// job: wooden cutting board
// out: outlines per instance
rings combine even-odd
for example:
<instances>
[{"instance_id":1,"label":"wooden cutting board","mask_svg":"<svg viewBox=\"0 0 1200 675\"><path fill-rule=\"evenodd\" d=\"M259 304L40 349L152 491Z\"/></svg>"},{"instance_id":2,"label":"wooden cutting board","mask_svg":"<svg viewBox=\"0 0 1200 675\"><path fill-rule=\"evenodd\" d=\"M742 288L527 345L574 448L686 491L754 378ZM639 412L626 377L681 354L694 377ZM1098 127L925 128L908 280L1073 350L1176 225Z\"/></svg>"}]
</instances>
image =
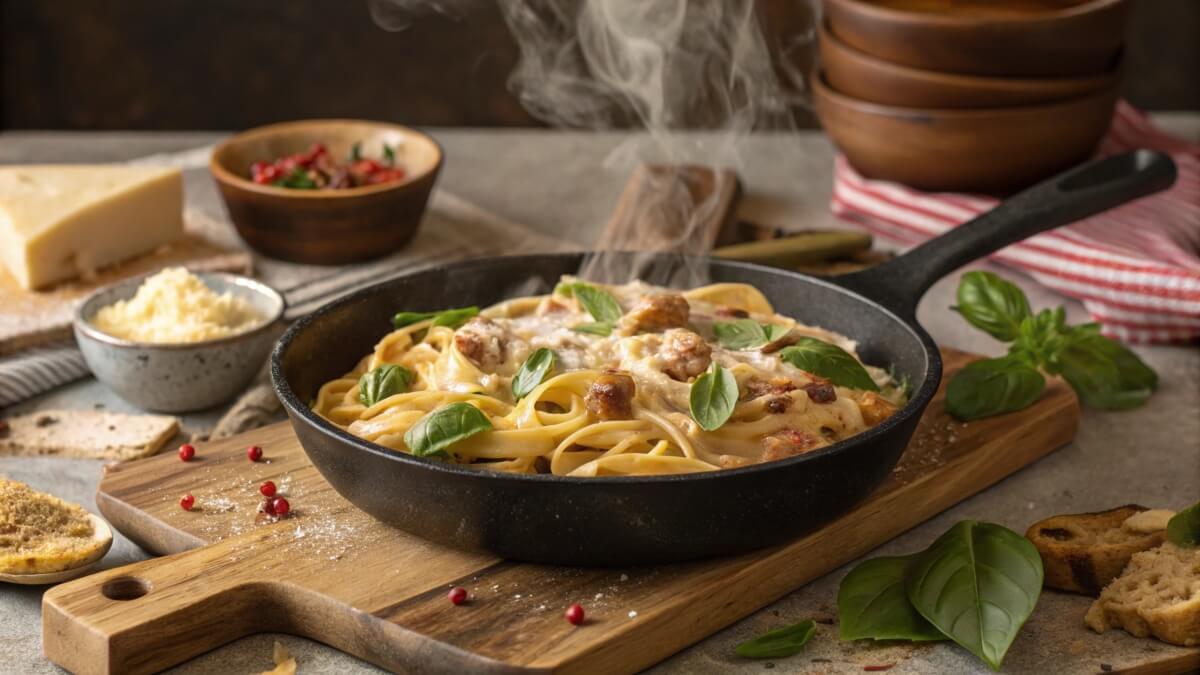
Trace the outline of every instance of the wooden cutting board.
<instances>
[{"instance_id":1,"label":"wooden cutting board","mask_svg":"<svg viewBox=\"0 0 1200 675\"><path fill-rule=\"evenodd\" d=\"M64 283L44 291L30 291L21 287L6 269L0 268L0 356L71 337L73 314L77 303L96 289L123 279L149 273L168 266L182 265L196 271L217 271L247 274L251 273L252 261L249 253L221 248L196 235L187 236L156 251L104 269L91 279Z\"/></svg>"},{"instance_id":2,"label":"wooden cutting board","mask_svg":"<svg viewBox=\"0 0 1200 675\"><path fill-rule=\"evenodd\" d=\"M146 673L163 669L250 633L274 631L308 636L392 670L423 672L634 672L664 658L871 549L1072 440L1078 422L1077 398L1060 382L1054 382L1038 406L999 418L961 424L945 415L939 393L900 464L886 483L853 512L792 544L728 559L644 569L576 569L521 564L433 545L375 521L339 497L309 463L286 422L198 448L196 460L183 464L173 453L108 468L96 496L101 512L121 531L149 551L169 555L98 573L48 590L43 601L44 652L52 661L77 673ZM290 517L272 524L257 513L259 483L273 479L293 506ZM563 609L575 601L586 605L588 621L577 629L562 619ZM446 600L447 589L457 584L469 589L471 602L457 608ZM947 373L954 372L973 357L945 349ZM265 448L265 462L249 463L244 449L254 443ZM183 493L195 494L197 509L186 513L177 504Z\"/></svg>"}]
</instances>

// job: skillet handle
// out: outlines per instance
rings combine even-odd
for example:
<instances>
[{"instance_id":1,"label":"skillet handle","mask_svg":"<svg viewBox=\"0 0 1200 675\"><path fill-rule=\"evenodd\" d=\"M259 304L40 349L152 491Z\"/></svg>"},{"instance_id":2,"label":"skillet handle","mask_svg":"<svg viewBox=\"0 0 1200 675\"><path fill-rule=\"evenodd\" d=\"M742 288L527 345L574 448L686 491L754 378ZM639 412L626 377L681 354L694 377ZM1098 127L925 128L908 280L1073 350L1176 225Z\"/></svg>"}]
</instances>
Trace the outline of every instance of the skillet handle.
<instances>
[{"instance_id":1,"label":"skillet handle","mask_svg":"<svg viewBox=\"0 0 1200 675\"><path fill-rule=\"evenodd\" d=\"M906 319L914 318L916 306L924 292L936 281L962 266L1036 234L1074 222L1144 196L1166 189L1174 183L1177 171L1174 163L1167 154L1141 149L1083 164L1044 181L1007 199L994 208L936 238L919 245L904 255L870 269L834 278L833 282L876 301Z\"/></svg>"}]
</instances>

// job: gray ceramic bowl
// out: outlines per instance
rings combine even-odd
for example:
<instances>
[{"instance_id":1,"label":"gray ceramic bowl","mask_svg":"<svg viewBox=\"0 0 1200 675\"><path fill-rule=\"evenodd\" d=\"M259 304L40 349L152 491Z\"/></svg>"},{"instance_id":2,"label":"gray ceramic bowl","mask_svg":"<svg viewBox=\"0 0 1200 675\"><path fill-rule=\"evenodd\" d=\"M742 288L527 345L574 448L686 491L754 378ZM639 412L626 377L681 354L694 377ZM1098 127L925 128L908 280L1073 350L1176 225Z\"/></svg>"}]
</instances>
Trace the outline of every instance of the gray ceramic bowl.
<instances>
[{"instance_id":1,"label":"gray ceramic bowl","mask_svg":"<svg viewBox=\"0 0 1200 675\"><path fill-rule=\"evenodd\" d=\"M132 278L98 290L86 298L76 310L74 321L75 337L89 367L96 378L126 400L144 409L165 412L184 412L205 409L228 400L243 390L259 371L281 329L280 322L286 303L280 294L268 286L252 279L231 274L196 273L205 284L217 293L229 292L244 299L265 317L262 323L248 331L228 337L192 343L161 344L129 341L102 332L90 322L100 308L132 297L145 277Z\"/></svg>"}]
</instances>

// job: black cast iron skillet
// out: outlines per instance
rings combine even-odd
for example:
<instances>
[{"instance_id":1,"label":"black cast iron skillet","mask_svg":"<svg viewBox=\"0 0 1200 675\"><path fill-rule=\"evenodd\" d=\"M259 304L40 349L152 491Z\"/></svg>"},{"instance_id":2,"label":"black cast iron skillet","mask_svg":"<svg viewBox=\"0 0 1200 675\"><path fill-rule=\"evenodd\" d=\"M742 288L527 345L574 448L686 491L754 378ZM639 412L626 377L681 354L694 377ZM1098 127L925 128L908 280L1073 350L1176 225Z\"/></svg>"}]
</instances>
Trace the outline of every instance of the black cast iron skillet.
<instances>
[{"instance_id":1,"label":"black cast iron skillet","mask_svg":"<svg viewBox=\"0 0 1200 675\"><path fill-rule=\"evenodd\" d=\"M939 383L943 369L936 344L915 321L916 302L933 282L967 263L1027 237L1163 189L1173 182L1176 168L1168 157L1145 150L1082 165L1009 199L990 212L877 268L828 281L768 267L703 259L712 280L750 283L762 291L782 314L850 336L860 342L860 354L867 363L893 367L916 384L910 400L895 416L862 434L802 456L734 470L676 476L573 478L544 475L514 475L467 468L392 451L348 434L312 413L307 405L321 384L346 372L390 330L390 317L398 310L427 311L469 305L485 306L538 286L549 289L560 276L577 272L585 254L552 254L482 259L405 274L332 302L291 326L273 352L271 368L274 385L301 443L314 465L341 495L373 516L424 538L456 546L487 550L505 558L568 565L635 565L678 561L735 553L792 539L841 515L881 483L898 460ZM658 272L682 262L677 256L658 258Z\"/></svg>"}]
</instances>

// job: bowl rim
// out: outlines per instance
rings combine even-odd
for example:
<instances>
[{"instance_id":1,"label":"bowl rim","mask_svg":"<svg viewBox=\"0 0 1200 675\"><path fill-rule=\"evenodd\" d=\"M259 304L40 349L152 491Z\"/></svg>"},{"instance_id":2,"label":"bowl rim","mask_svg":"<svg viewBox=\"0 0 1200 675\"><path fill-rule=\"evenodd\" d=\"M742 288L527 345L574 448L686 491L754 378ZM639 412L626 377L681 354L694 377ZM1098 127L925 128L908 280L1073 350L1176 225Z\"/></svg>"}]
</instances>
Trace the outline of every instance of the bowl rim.
<instances>
[{"instance_id":1,"label":"bowl rim","mask_svg":"<svg viewBox=\"0 0 1200 675\"><path fill-rule=\"evenodd\" d=\"M445 156L444 148L433 136L412 127L382 121L348 118L314 118L281 122L255 127L236 133L217 144L209 156L209 171L217 181L247 191L277 197L285 197L301 199L343 199L376 194L407 187L439 171ZM258 184L227 169L219 160L220 156L234 146L261 136L273 136L297 127L316 126L334 126L353 123L378 127L421 138L431 143L436 152L436 160L424 171L414 173L399 181L341 189L298 190Z\"/></svg>"},{"instance_id":2,"label":"bowl rim","mask_svg":"<svg viewBox=\"0 0 1200 675\"><path fill-rule=\"evenodd\" d=\"M895 117L931 116L944 119L965 120L989 118L1017 118L1033 114L1048 112L1057 109L1074 107L1091 102L1114 98L1118 95L1119 77L1103 88L1087 94L1060 100L1026 105L979 108L924 108L900 106L875 103L852 97L837 90L828 83L823 68L817 67L810 78L814 103L823 97L836 104L856 111L880 116Z\"/></svg>"},{"instance_id":3,"label":"bowl rim","mask_svg":"<svg viewBox=\"0 0 1200 675\"><path fill-rule=\"evenodd\" d=\"M1086 82L1096 85L1095 91L1101 91L1119 82L1126 59L1125 50L1121 49L1107 72L1096 75L1035 77L1031 76L1013 77L977 75L947 72L914 67L883 59L858 49L848 44L834 33L827 16L818 21L818 50L822 49L824 45L845 55L844 59L851 60L878 71L887 76L904 78L934 85L961 88L968 87L991 92L1019 89L1039 92L1056 90L1060 86L1069 82ZM1078 96L1045 103L1059 102L1083 97ZM1025 106L1005 106L1010 107L1032 107L1038 103ZM824 76L824 59L820 73Z\"/></svg>"},{"instance_id":4,"label":"bowl rim","mask_svg":"<svg viewBox=\"0 0 1200 675\"><path fill-rule=\"evenodd\" d=\"M982 19L961 14L905 10L876 4L867 0L825 0L827 4L841 7L849 11L871 19L904 24L921 24L953 28L977 26ZM1014 14L995 21L999 24L1022 24L1019 28L1025 28L1030 24L1069 20L1091 13L1103 11L1127 2L1127 0L1085 0L1078 4L1060 9Z\"/></svg>"},{"instance_id":5,"label":"bowl rim","mask_svg":"<svg viewBox=\"0 0 1200 675\"><path fill-rule=\"evenodd\" d=\"M124 349L146 349L178 351L230 344L265 332L284 316L288 303L281 293L265 283L247 276L222 272L187 271L201 278L214 277L271 299L277 306L276 310L250 329L227 336L192 342L159 343L129 340L106 333L91 323L85 311L102 294L124 286L135 284L135 291L146 279L163 270L157 270L108 284L95 290L78 303L74 312L73 324L77 332L108 347Z\"/></svg>"}]
</instances>

